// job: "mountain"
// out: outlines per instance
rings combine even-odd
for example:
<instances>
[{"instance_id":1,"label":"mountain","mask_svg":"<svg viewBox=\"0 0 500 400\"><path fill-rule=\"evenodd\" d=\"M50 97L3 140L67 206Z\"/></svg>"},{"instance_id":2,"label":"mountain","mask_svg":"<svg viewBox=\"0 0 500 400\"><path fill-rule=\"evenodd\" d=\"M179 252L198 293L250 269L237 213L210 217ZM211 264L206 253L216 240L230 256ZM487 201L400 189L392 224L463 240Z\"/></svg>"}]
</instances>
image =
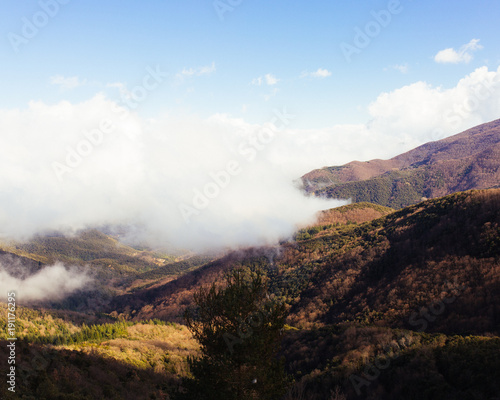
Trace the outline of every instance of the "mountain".
<instances>
[{"instance_id":1,"label":"mountain","mask_svg":"<svg viewBox=\"0 0 500 400\"><path fill-rule=\"evenodd\" d=\"M182 322L182 313L185 305L191 302L194 291L202 285L208 285L236 265L254 265L254 259L258 265L263 260L271 260L275 257L275 253L280 251L280 247L265 247L263 248L250 248L230 253L223 257L214 260L206 257L199 258L194 256L192 260L200 260L198 264L183 276L163 284L157 284L152 287L146 286L125 295L116 297L111 305L109 310L123 317L133 317L137 320L155 318ZM319 234L326 234L334 227L361 223L382 217L394 211L390 208L368 203L357 203L322 211L317 214L317 222L296 232L296 239L300 240ZM174 263L137 276L137 278L144 277L151 277L166 269L174 268L180 263Z\"/></svg>"},{"instance_id":2,"label":"mountain","mask_svg":"<svg viewBox=\"0 0 500 400\"><path fill-rule=\"evenodd\" d=\"M302 181L307 192L322 196L338 198L350 198L355 202L366 201L394 208L399 208L419 202L424 198L433 198L460 191L498 187L500 183L500 119L473 128L453 136L438 141L425 144L389 160L373 160L365 162L354 161L342 166L327 167L312 171L302 177Z\"/></svg>"},{"instance_id":3,"label":"mountain","mask_svg":"<svg viewBox=\"0 0 500 400\"><path fill-rule=\"evenodd\" d=\"M273 292L291 305L289 321L291 325L305 328L349 321L412 329L426 323L415 317L410 321L413 313L441 298L460 295L458 299L447 306L446 318L441 318L429 328L433 331L452 333L500 333L500 271L499 267L500 241L500 189L490 189L457 193L417 204L364 223L349 222L342 224L322 223L299 231L295 239L274 247L254 248L231 253L163 285L115 298L111 309L123 316L137 320L152 318L180 321L183 310L192 302L192 295L197 288L217 280L223 272L235 266L262 267L268 271Z\"/></svg>"},{"instance_id":4,"label":"mountain","mask_svg":"<svg viewBox=\"0 0 500 400\"><path fill-rule=\"evenodd\" d=\"M318 224L301 229L294 239L273 247L252 248L230 253L163 285L114 298L111 304L112 315L136 321L153 318L182 321L182 312L193 303L193 294L201 287L221 279L223 273L234 267L262 268L267 271L271 292L289 305L288 330L283 334L282 353L287 371L296 382L287 399L321 399L448 400L476 398L498 399L500 364L500 189L463 191L393 211L376 205L358 203L320 213ZM362 214L377 211L381 214L363 222Z\"/></svg>"}]
</instances>

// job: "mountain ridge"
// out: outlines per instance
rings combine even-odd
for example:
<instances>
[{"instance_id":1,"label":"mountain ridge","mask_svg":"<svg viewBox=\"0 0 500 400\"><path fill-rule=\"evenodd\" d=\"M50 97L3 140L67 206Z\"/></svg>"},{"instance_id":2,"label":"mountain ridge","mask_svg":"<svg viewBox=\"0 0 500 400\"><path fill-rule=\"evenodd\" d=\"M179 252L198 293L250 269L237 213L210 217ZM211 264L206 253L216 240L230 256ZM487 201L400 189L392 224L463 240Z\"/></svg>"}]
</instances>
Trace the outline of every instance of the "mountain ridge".
<instances>
[{"instance_id":1,"label":"mountain ridge","mask_svg":"<svg viewBox=\"0 0 500 400\"><path fill-rule=\"evenodd\" d=\"M351 198L353 202L366 201L394 208L399 208L416 203L424 198L434 198L460 191L475 189L487 189L500 185L500 119L498 119L435 142L430 142L388 160L377 159L364 162L354 161L342 166L327 167L309 172L302 177L305 191L320 196L339 198Z\"/></svg>"}]
</instances>

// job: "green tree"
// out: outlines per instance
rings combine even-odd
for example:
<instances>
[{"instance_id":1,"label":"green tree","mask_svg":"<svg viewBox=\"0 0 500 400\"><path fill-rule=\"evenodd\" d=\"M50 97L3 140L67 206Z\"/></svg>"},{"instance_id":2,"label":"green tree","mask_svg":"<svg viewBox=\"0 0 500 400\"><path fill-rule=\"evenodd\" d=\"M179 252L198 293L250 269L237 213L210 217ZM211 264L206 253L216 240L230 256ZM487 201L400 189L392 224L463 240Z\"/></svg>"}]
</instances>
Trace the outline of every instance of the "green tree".
<instances>
[{"instance_id":1,"label":"green tree","mask_svg":"<svg viewBox=\"0 0 500 400\"><path fill-rule=\"evenodd\" d=\"M226 273L224 285L213 284L210 288L201 288L194 297L197 308L186 311L185 318L188 327L201 345L201 357L189 359L192 378L183 381L183 387L187 390L179 398L204 400L219 399L231 400L260 399L278 399L285 393L287 382L283 362L277 358L287 312L285 304L276 300L269 295L266 278L261 270L250 271L249 269L238 268Z\"/></svg>"}]
</instances>

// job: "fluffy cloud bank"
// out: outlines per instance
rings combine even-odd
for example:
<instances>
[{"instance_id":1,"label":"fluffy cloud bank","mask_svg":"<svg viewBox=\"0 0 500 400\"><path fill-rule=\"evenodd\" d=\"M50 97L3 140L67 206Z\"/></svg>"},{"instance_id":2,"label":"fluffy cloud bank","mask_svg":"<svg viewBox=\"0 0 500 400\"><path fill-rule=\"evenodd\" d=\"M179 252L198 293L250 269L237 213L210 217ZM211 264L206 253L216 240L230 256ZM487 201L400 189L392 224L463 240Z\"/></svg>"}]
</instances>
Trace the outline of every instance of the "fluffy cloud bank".
<instances>
[{"instance_id":1,"label":"fluffy cloud bank","mask_svg":"<svg viewBox=\"0 0 500 400\"><path fill-rule=\"evenodd\" d=\"M141 227L152 244L170 244L186 248L231 247L264 243L290 235L298 224L309 222L317 210L337 206L339 202L305 198L295 186L291 175L269 157L286 135L285 129L291 117L286 110L277 110L269 115L269 123L254 125L220 115L204 120L191 116L162 116L155 120L146 121L99 94L86 102L75 104L64 102L54 105L32 102L26 110L0 111L1 130L4 144L0 150L0 212L1 236L20 239L45 230L74 230L96 225L129 223Z\"/></svg>"},{"instance_id":2,"label":"fluffy cloud bank","mask_svg":"<svg viewBox=\"0 0 500 400\"><path fill-rule=\"evenodd\" d=\"M0 152L0 235L19 239L49 229L74 230L96 225L129 223L140 227L151 244L170 244L186 248L232 247L273 242L292 233L296 226L310 221L317 210L338 206L339 202L304 197L292 181L312 169L328 165L339 165L354 159L387 158L431 140L436 140L498 117L500 108L500 70L490 71L484 66L462 79L455 87L446 89L419 82L379 96L368 108L372 119L366 124L337 126L320 130L293 130L293 116L285 109L270 111L267 122L254 124L222 114L204 120L191 115L161 115L151 120L145 120L100 94L78 105L64 102L55 105L33 102L25 110L0 110L0 129L2 140Z\"/></svg>"},{"instance_id":3,"label":"fluffy cloud bank","mask_svg":"<svg viewBox=\"0 0 500 400\"><path fill-rule=\"evenodd\" d=\"M16 292L16 301L23 303L49 300L54 301L62 299L77 290L85 288L88 284L92 282L92 278L86 273L74 267L69 268L60 263L49 266L30 276L22 276L24 269L14 268L12 262L7 266L0 262L0 292L5 293Z\"/></svg>"}]
</instances>

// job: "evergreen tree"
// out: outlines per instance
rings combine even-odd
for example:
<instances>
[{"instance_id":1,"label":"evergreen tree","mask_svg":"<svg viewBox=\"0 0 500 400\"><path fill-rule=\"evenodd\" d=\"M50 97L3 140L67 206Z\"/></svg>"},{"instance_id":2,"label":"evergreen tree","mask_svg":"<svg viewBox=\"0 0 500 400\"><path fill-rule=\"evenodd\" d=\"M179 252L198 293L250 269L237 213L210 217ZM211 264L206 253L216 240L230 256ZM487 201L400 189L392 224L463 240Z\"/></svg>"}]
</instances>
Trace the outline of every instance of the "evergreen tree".
<instances>
[{"instance_id":1,"label":"evergreen tree","mask_svg":"<svg viewBox=\"0 0 500 400\"><path fill-rule=\"evenodd\" d=\"M277 357L286 316L286 306L269 296L265 276L261 270L251 271L247 269L238 268L225 274L225 285L218 286L214 283L210 288L201 288L193 297L198 308L186 311L185 318L188 327L201 345L201 357L188 360L193 378L185 380L183 385L187 392L178 397L183 399L212 400L278 399L285 393L287 380L282 362Z\"/></svg>"}]
</instances>

